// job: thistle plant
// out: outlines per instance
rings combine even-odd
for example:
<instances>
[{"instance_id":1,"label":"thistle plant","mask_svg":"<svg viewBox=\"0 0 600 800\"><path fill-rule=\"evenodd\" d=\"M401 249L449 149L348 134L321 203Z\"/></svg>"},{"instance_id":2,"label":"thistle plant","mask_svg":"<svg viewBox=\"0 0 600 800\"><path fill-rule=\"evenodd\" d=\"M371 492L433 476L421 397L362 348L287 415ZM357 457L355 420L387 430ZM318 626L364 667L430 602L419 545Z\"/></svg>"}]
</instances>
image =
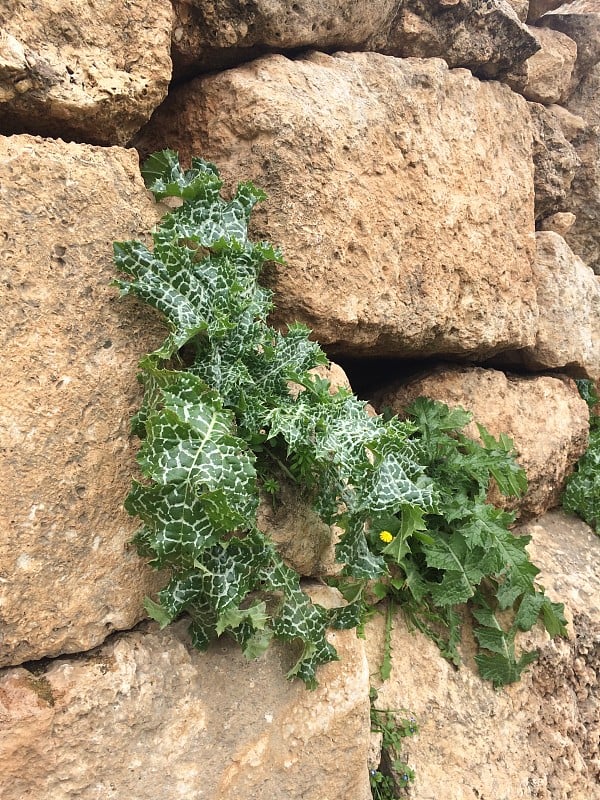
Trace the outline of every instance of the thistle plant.
<instances>
[{"instance_id":1,"label":"thistle plant","mask_svg":"<svg viewBox=\"0 0 600 800\"><path fill-rule=\"evenodd\" d=\"M153 249L135 241L115 243L115 264L124 277L117 281L123 295L133 294L163 313L169 331L163 345L140 360L144 399L132 427L142 441L138 459L142 480L134 480L125 505L143 523L135 543L155 568L170 571L169 582L145 608L163 626L186 612L193 644L201 649L226 632L239 642L248 658L260 655L274 637L298 647L298 659L288 674L316 686L316 667L338 657L325 635L328 627L348 628L360 624L366 609L363 592L368 581L406 606L412 618L456 658L457 606L472 601L482 653L480 666L484 675L498 684L516 679L533 654L515 658L514 635L540 619L552 633L564 631L561 607L551 603L533 582L537 572L525 553L526 537L517 538L507 529L514 517L484 503L491 477L509 495L523 491L524 475L515 463L510 439L495 440L482 428L483 447L459 434L469 415L422 398L403 419L367 415L364 403L342 387L333 392L329 382L311 372L328 360L305 326L294 323L282 332L268 325L273 296L257 279L266 262L284 265L281 253L267 242L253 243L247 235L251 210L266 195L249 183L241 183L231 201L221 198L222 183L214 165L196 157L184 172L174 151L165 150L148 158L141 171L156 199L179 198L181 205L165 215L152 234ZM257 526L259 489L276 496L280 480L291 481L326 523L342 530L335 557L344 565L340 584L348 604L328 610L313 602L302 590L298 574L282 560L273 542ZM507 632L496 620L496 610L513 611L514 623ZM445 639L436 632L441 627L451 632Z\"/></svg>"}]
</instances>

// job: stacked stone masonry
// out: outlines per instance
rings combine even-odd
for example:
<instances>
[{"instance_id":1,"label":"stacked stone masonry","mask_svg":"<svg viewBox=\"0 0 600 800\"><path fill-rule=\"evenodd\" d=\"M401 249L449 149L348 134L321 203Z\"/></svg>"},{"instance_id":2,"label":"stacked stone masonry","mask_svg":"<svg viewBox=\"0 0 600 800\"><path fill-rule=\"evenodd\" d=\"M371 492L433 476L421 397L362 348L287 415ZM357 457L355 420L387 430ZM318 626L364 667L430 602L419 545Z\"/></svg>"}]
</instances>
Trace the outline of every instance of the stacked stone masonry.
<instances>
[{"instance_id":1,"label":"stacked stone masonry","mask_svg":"<svg viewBox=\"0 0 600 800\"><path fill-rule=\"evenodd\" d=\"M230 194L239 180L252 180L269 194L254 214L253 236L281 245L286 260L265 275L276 297L275 324L305 321L331 356L352 364L368 362L377 384L368 399L398 410L421 393L468 409L495 434L510 434L529 479L529 492L514 507L550 597L566 603L570 638L552 641L536 630L529 636L541 655L519 684L496 693L477 677L469 627L461 644L465 663L458 671L442 659L432 643L394 619L392 676L379 689L381 702L413 710L422 729L404 754L418 776L407 795L415 800L600 800L600 541L586 525L556 509L566 479L588 444L589 415L572 379L600 379L600 6L596 0L378 0L369 4L355 0L135 0L131 2L55 0L31 7L9 0L0 8L0 280L3 302L1 337L8 370L0 394L0 797L10 800L39 796L51 800L235 800L368 799L369 687L379 666L383 618L376 615L362 640L351 631L330 633L342 659L323 668L314 694L283 678L291 654L282 646L249 664L229 642L219 641L204 655L192 650L184 622L162 631L146 621L143 600L163 585L167 576L151 571L130 542L138 524L122 510L139 443L129 433L129 421L140 401L137 360L162 340L162 320L111 287L113 240L145 239L162 212L144 188L138 160L164 146L216 162ZM309 581L338 572L331 547L337 533L321 522L290 486L278 511L263 501L259 518L287 561ZM334 590L312 583L308 589L326 605L337 601Z\"/></svg>"}]
</instances>

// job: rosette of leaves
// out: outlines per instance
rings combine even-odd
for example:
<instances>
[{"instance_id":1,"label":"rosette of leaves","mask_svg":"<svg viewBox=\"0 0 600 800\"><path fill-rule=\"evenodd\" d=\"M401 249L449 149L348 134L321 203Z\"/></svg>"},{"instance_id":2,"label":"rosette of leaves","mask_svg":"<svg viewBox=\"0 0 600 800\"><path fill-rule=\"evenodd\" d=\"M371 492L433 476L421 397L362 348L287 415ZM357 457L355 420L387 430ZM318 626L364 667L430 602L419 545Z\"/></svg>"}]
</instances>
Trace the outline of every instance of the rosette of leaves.
<instances>
[{"instance_id":1,"label":"rosette of leaves","mask_svg":"<svg viewBox=\"0 0 600 800\"><path fill-rule=\"evenodd\" d=\"M195 158L189 170L182 170L175 152L166 150L148 158L141 173L157 200L177 197L181 204L166 214L152 234L152 249L136 241L115 243L115 265L125 277L117 281L123 295L133 294L163 313L169 330L163 345L140 360L144 399L132 425L142 442L138 458L143 480L134 480L125 508L144 523L135 542L156 568L169 570L172 578L155 600L147 600L147 611L164 626L184 612L190 616L192 643L201 648L226 631L235 638L249 657L261 654L273 637L296 643L300 655L290 673L314 687L316 666L338 657L325 635L328 626L354 627L364 611L363 590L367 581L378 580L421 609L419 619L432 615L453 623L457 604L476 599L481 630L494 630L494 603L517 610L517 628L541 618L547 623L552 607L534 587L535 568L528 562L523 545L506 530L507 518L495 509L464 510L468 490L456 492L467 481L477 488L479 501L490 476L511 493L523 485L507 441L489 439L476 459L464 439L447 469L443 463L455 431L466 419L428 400L405 420L368 416L363 403L343 388L332 393L330 384L310 371L328 360L305 326L293 323L284 333L268 325L273 293L257 282L267 261L285 268L281 253L266 242L254 243L247 237L251 208L266 196L250 183L241 183L231 201L221 198L222 184L214 164ZM271 540L256 526L260 487L274 494L280 480L293 481L326 522L343 531L335 553L343 568L348 606L328 610L312 602L301 588L298 575L283 562ZM376 531L393 530L393 540L384 549ZM490 632L481 645L495 654L499 647Z\"/></svg>"},{"instance_id":2,"label":"rosette of leaves","mask_svg":"<svg viewBox=\"0 0 600 800\"><path fill-rule=\"evenodd\" d=\"M590 409L590 435L588 448L577 464L574 472L568 479L563 497L563 507L567 510L578 515L593 528L600 536L600 416L595 413L595 408L600 401L594 383L590 380L577 380L578 387L581 395L586 401Z\"/></svg>"}]
</instances>

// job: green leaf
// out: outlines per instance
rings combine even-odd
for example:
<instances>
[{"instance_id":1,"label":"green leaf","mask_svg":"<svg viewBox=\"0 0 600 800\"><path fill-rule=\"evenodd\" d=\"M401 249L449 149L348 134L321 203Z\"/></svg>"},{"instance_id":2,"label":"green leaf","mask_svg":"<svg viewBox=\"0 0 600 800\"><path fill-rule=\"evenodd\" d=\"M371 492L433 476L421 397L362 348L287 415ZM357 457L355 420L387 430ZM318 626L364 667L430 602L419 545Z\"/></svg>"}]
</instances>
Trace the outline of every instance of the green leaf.
<instances>
[{"instance_id":1,"label":"green leaf","mask_svg":"<svg viewBox=\"0 0 600 800\"><path fill-rule=\"evenodd\" d=\"M161 629L163 629L173 621L173 617L159 604L146 597L143 604L146 611L149 617L159 623Z\"/></svg>"},{"instance_id":2,"label":"green leaf","mask_svg":"<svg viewBox=\"0 0 600 800\"><path fill-rule=\"evenodd\" d=\"M519 680L524 670L539 657L537 651L530 651L522 654L518 660L509 659L502 655L498 654L479 654L475 656L475 660L478 666L481 677L492 682L495 688L510 684Z\"/></svg>"}]
</instances>

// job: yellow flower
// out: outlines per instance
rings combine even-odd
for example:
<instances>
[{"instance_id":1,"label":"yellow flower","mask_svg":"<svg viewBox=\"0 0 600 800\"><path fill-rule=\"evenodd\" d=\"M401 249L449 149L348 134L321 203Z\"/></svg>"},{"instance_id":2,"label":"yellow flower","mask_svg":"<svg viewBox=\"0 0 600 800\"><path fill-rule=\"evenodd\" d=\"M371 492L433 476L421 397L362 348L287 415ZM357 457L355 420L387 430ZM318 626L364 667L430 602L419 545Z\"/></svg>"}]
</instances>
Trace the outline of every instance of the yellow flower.
<instances>
[{"instance_id":1,"label":"yellow flower","mask_svg":"<svg viewBox=\"0 0 600 800\"><path fill-rule=\"evenodd\" d=\"M389 543L389 542L393 541L394 537L389 531L385 530L379 534L379 536L380 540L385 543Z\"/></svg>"}]
</instances>

